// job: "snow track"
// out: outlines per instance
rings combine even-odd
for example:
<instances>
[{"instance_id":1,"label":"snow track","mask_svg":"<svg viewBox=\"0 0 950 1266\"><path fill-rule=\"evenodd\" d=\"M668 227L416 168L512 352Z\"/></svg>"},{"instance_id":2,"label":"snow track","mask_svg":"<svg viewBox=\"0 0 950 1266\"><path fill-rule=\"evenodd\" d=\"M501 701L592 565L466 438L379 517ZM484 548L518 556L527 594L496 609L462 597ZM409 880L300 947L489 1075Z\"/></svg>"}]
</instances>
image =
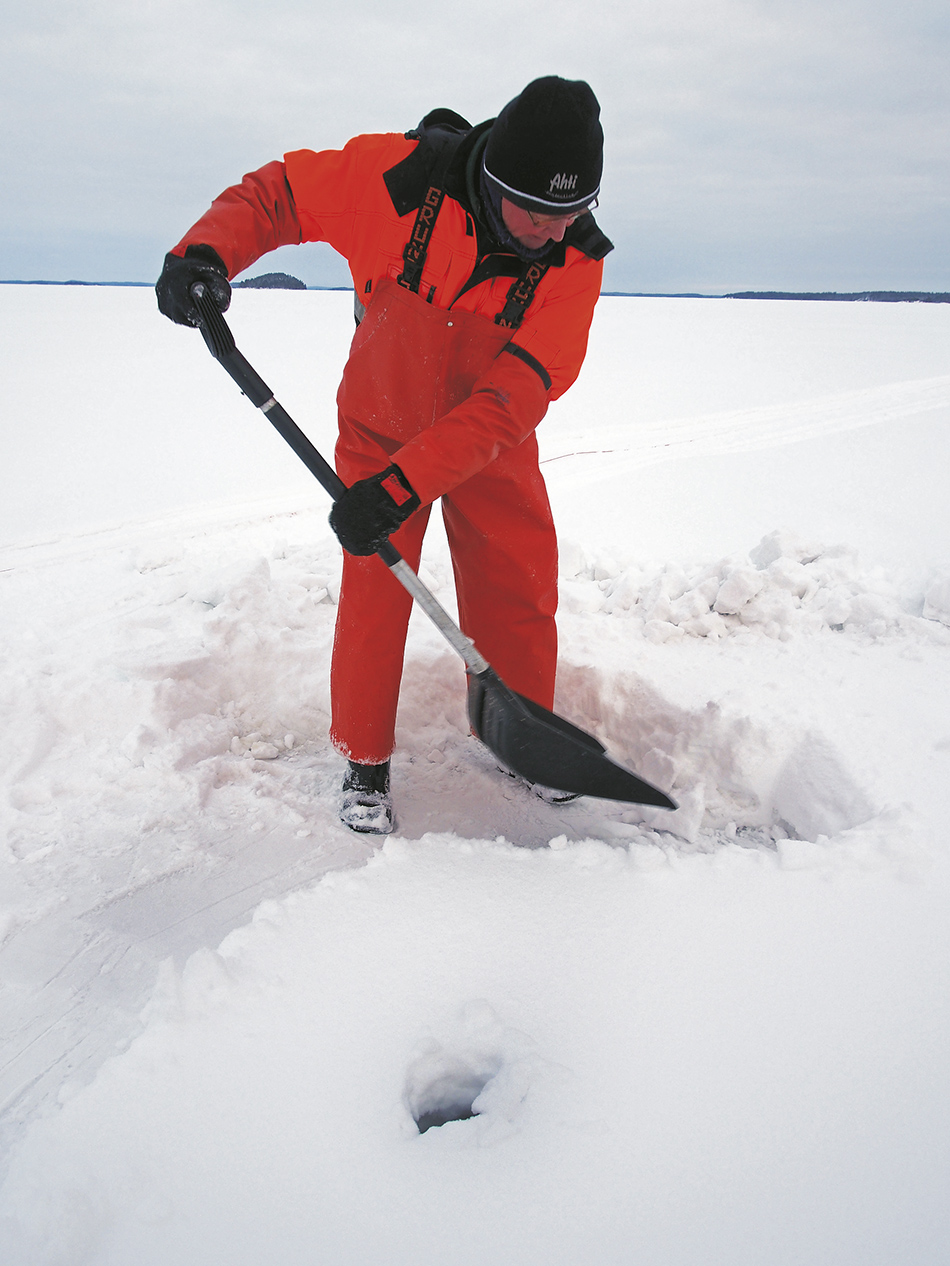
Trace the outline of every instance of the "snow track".
<instances>
[{"instance_id":1,"label":"snow track","mask_svg":"<svg viewBox=\"0 0 950 1266\"><path fill-rule=\"evenodd\" d=\"M548 444L542 463L546 479L555 488L565 479L573 486L603 477L605 472L618 476L661 462L689 456L702 457L774 448L820 436L825 437L870 426L924 416L938 410L950 411L950 376L944 375L923 380L891 383L885 386L834 393L808 400L772 406L653 421L637 419L634 427L629 420L597 427L597 449L586 447L589 432L559 434L556 453ZM628 411L636 418L635 405Z\"/></svg>"}]
</instances>

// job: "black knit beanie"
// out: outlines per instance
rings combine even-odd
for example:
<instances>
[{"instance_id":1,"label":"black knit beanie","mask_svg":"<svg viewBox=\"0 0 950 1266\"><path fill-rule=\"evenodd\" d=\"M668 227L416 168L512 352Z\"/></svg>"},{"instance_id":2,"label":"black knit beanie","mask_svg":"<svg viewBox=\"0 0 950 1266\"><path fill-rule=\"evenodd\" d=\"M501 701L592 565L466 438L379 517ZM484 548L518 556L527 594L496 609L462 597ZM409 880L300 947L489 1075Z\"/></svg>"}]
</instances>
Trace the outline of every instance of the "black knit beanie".
<instances>
[{"instance_id":1,"label":"black knit beanie","mask_svg":"<svg viewBox=\"0 0 950 1266\"><path fill-rule=\"evenodd\" d=\"M484 173L501 195L524 209L547 215L571 214L589 205L599 192L603 163L603 132L599 121L600 107L588 83L549 76L532 81L521 94L504 107L490 130L484 158Z\"/></svg>"}]
</instances>

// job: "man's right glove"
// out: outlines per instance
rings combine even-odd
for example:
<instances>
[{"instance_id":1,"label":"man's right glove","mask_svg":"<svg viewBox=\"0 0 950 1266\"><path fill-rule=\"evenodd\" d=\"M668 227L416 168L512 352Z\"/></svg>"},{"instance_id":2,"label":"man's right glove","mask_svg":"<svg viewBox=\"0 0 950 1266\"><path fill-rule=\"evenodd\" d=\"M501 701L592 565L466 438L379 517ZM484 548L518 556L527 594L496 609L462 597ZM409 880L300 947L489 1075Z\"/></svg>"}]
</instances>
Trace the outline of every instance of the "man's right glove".
<instances>
[{"instance_id":1,"label":"man's right glove","mask_svg":"<svg viewBox=\"0 0 950 1266\"><path fill-rule=\"evenodd\" d=\"M420 499L397 466L392 465L378 474L354 483L334 504L329 517L329 522L344 549L352 555L367 556L376 553L386 542L390 534L406 521L421 504Z\"/></svg>"},{"instance_id":2,"label":"man's right glove","mask_svg":"<svg viewBox=\"0 0 950 1266\"><path fill-rule=\"evenodd\" d=\"M226 266L214 249L204 244L187 246L184 258L170 253L166 255L163 270L155 288L160 311L171 320L179 324L195 326L199 324L198 313L190 293L191 286L197 281L204 282L213 300L221 312L227 311L230 303L231 291Z\"/></svg>"}]
</instances>

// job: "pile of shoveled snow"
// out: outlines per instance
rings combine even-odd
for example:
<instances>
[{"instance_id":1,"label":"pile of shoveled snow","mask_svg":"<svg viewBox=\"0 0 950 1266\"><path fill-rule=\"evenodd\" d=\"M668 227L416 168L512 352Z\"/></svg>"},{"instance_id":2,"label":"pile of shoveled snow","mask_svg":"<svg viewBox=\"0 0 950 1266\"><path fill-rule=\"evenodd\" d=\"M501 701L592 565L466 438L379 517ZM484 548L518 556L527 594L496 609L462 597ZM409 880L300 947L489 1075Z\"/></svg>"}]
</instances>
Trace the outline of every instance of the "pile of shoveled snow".
<instances>
[{"instance_id":1,"label":"pile of shoveled snow","mask_svg":"<svg viewBox=\"0 0 950 1266\"><path fill-rule=\"evenodd\" d=\"M559 696L573 720L596 730L628 762L679 799L679 812L642 811L641 818L696 844L705 832L771 828L807 839L833 835L867 820L883 805L898 803L915 774L905 765L894 771L893 735L869 701L880 694L881 666L897 687L907 659L933 653L944 661L950 641L939 607L946 581L933 580L925 599L907 599L880 569L867 573L852 550L803 542L787 530L774 530L746 555L706 565L620 565L607 553L568 547L562 551L562 624L566 649ZM866 717L866 734L853 733L855 717ZM919 687L907 686L916 704Z\"/></svg>"},{"instance_id":2,"label":"pile of shoveled snow","mask_svg":"<svg viewBox=\"0 0 950 1266\"><path fill-rule=\"evenodd\" d=\"M660 642L685 635L716 638L755 631L787 640L793 632L817 631L827 628L878 637L894 631L921 631L923 626L905 606L895 584L879 569L875 576L863 570L856 550L842 545L831 547L801 539L788 530L777 530L765 537L747 556L729 558L691 570L672 562L651 570L640 566L622 568L603 556L587 557L568 550L569 564L562 558L562 570L573 571L573 578L562 583L562 598L568 610L635 617L647 638ZM940 577L931 581L921 610L925 619L950 623L948 579Z\"/></svg>"}]
</instances>

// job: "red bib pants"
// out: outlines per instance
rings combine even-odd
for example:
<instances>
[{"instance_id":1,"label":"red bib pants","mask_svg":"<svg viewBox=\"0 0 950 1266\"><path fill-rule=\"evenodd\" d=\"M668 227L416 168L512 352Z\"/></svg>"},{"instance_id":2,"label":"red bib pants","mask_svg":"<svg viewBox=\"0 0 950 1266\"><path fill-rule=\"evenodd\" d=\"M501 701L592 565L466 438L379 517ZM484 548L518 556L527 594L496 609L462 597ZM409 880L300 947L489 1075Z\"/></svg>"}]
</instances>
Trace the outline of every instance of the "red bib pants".
<instances>
[{"instance_id":1,"label":"red bib pants","mask_svg":"<svg viewBox=\"0 0 950 1266\"><path fill-rule=\"evenodd\" d=\"M547 493L539 468L537 441L533 433L517 446L500 451L481 471L442 496L442 511L452 557L461 627L510 687L549 709L553 704L556 662L557 544ZM436 308L387 278L380 283L354 338L338 396L340 436L336 447L336 470L347 485L385 469L400 448L466 398L511 337L511 332L476 314ZM393 751L396 711L412 599L379 558L345 555L331 669L332 743L347 758L372 765L387 760ZM392 536L392 542L412 567L418 569L430 507L426 504Z\"/></svg>"}]
</instances>

